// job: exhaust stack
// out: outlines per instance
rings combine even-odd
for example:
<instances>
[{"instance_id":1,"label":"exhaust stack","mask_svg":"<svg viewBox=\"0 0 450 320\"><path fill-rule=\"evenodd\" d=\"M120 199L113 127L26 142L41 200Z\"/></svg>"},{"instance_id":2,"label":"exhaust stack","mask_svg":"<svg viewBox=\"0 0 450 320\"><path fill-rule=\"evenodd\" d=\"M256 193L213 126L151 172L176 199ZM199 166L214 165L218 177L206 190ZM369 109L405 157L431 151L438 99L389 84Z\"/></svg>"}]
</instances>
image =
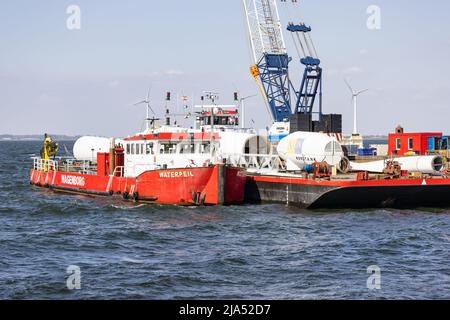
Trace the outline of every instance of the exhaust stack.
<instances>
[{"instance_id":1,"label":"exhaust stack","mask_svg":"<svg viewBox=\"0 0 450 320\"><path fill-rule=\"evenodd\" d=\"M110 176L114 175L115 170L116 166L115 159L115 140L116 139L112 138L110 140L109 160L109 162Z\"/></svg>"}]
</instances>

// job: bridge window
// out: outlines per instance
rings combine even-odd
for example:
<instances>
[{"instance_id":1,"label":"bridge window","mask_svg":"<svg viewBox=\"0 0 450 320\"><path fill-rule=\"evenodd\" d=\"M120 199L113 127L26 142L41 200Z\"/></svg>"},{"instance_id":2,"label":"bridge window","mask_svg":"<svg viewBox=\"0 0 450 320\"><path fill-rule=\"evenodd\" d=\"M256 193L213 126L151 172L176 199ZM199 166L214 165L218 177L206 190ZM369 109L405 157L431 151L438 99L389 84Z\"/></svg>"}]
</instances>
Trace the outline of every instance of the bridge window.
<instances>
[{"instance_id":1,"label":"bridge window","mask_svg":"<svg viewBox=\"0 0 450 320\"><path fill-rule=\"evenodd\" d=\"M161 145L161 153L167 154L171 154L176 153L176 145L174 144L166 143Z\"/></svg>"},{"instance_id":2,"label":"bridge window","mask_svg":"<svg viewBox=\"0 0 450 320\"><path fill-rule=\"evenodd\" d=\"M401 140L402 139L398 138L396 140L396 150L401 150Z\"/></svg>"},{"instance_id":3,"label":"bridge window","mask_svg":"<svg viewBox=\"0 0 450 320\"><path fill-rule=\"evenodd\" d=\"M206 143L202 143L200 150L200 153L209 153L210 151L210 143L208 142L204 142Z\"/></svg>"},{"instance_id":4,"label":"bridge window","mask_svg":"<svg viewBox=\"0 0 450 320\"><path fill-rule=\"evenodd\" d=\"M154 144L153 143L149 143L147 144L146 145L146 154L154 154L153 148Z\"/></svg>"},{"instance_id":5,"label":"bridge window","mask_svg":"<svg viewBox=\"0 0 450 320\"><path fill-rule=\"evenodd\" d=\"M413 138L409 138L408 141L408 146L409 150L413 150L413 146L414 146L413 142Z\"/></svg>"},{"instance_id":6,"label":"bridge window","mask_svg":"<svg viewBox=\"0 0 450 320\"><path fill-rule=\"evenodd\" d=\"M144 151L143 144L141 143L137 144L136 145L136 154L141 155L139 154L144 154Z\"/></svg>"},{"instance_id":7,"label":"bridge window","mask_svg":"<svg viewBox=\"0 0 450 320\"><path fill-rule=\"evenodd\" d=\"M442 141L441 146L441 150L448 150L448 138L443 138Z\"/></svg>"},{"instance_id":8,"label":"bridge window","mask_svg":"<svg viewBox=\"0 0 450 320\"><path fill-rule=\"evenodd\" d=\"M182 144L180 147L180 153L183 154L191 154L195 153L195 144Z\"/></svg>"}]
</instances>

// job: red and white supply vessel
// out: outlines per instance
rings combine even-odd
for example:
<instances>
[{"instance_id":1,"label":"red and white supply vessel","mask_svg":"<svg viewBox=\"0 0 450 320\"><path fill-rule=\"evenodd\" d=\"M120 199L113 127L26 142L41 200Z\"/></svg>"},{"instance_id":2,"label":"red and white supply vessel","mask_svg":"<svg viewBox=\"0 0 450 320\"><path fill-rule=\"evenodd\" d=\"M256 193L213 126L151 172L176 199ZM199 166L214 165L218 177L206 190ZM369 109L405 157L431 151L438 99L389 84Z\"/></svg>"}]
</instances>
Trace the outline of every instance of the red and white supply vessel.
<instances>
[{"instance_id":1,"label":"red and white supply vessel","mask_svg":"<svg viewBox=\"0 0 450 320\"><path fill-rule=\"evenodd\" d=\"M59 192L115 197L130 201L163 204L192 205L214 205L240 203L244 201L246 178L246 169L226 163L220 154L235 154L268 152L267 139L257 135L248 130L239 129L239 115L235 106L197 106L201 109L196 115L196 128L185 128L171 124L170 113L166 110L165 125L160 126L156 123L159 119L150 119L148 113L146 121L147 127L144 132L122 139L86 136L77 140L74 145L72 158L55 158L35 157L33 167L30 173L30 180L32 184ZM253 146L260 146L258 150L253 150Z\"/></svg>"},{"instance_id":2,"label":"red and white supply vessel","mask_svg":"<svg viewBox=\"0 0 450 320\"><path fill-rule=\"evenodd\" d=\"M239 154L251 151L249 146L262 142L261 149L254 152L263 152L267 145L266 139L244 130L236 130L239 122L238 112L214 105L209 107L201 105L202 111L198 113L196 128L189 129L171 125L169 112L166 113L165 125L159 127L156 123L158 119L146 118L147 128L144 132L122 139L85 136L77 140L74 145L72 158L61 158L47 159L40 157L33 158L33 167L30 172L30 180L32 184L59 192L115 197L125 200L150 203L186 205L213 205L242 203L244 199L246 180L245 168L228 164L221 158L220 153Z\"/></svg>"}]
</instances>

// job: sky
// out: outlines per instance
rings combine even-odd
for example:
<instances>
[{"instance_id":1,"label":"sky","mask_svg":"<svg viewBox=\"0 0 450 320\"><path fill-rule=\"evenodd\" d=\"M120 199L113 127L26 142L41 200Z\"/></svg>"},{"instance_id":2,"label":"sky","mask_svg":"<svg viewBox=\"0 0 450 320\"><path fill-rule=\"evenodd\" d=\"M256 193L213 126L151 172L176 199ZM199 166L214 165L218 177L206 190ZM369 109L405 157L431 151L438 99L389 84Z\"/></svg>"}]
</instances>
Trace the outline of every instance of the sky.
<instances>
[{"instance_id":1,"label":"sky","mask_svg":"<svg viewBox=\"0 0 450 320\"><path fill-rule=\"evenodd\" d=\"M200 97L204 90L220 92L220 104L232 104L234 90L246 96L256 94L246 105L247 124L254 120L256 127L265 128L270 122L261 96L249 72L250 60L245 21L240 0L179 0L165 1L143 0L118 1L110 0L3 0L0 4L0 134L41 134L45 133L76 135L126 136L141 130L146 108L132 104L145 98L150 85L152 106L159 117L164 113L166 91L171 91L174 98L170 105L172 112L181 112L182 106L177 96ZM302 0L296 5L279 3L283 23L302 21L313 27L312 36L324 69L324 113L343 113L345 134L352 132L353 112L350 92L344 83L345 78L357 89L370 89L359 100L359 131L363 134L388 134L400 123L408 131L442 131L449 134L450 104L450 2L446 0L340 0ZM370 30L367 26L369 5L377 5L381 10L381 30ZM66 11L71 4L81 8L80 30L68 30L66 23L70 15ZM288 51L292 57L291 76L296 84L303 71L294 48L286 35Z\"/></svg>"}]
</instances>

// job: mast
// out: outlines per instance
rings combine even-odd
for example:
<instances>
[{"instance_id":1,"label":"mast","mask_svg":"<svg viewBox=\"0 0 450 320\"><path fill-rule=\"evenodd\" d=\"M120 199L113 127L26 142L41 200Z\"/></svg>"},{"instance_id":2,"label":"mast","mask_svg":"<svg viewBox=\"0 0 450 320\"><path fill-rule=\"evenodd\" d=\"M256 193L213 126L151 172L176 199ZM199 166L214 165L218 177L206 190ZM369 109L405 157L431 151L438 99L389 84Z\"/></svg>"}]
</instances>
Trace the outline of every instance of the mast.
<instances>
[{"instance_id":1,"label":"mast","mask_svg":"<svg viewBox=\"0 0 450 320\"><path fill-rule=\"evenodd\" d=\"M211 122L210 127L211 125L210 138L210 153L211 159L214 155L214 151L213 149L214 143L214 110L216 105L216 101L219 97L218 93L210 92L205 92L205 98L211 101L210 112L210 116Z\"/></svg>"}]
</instances>

